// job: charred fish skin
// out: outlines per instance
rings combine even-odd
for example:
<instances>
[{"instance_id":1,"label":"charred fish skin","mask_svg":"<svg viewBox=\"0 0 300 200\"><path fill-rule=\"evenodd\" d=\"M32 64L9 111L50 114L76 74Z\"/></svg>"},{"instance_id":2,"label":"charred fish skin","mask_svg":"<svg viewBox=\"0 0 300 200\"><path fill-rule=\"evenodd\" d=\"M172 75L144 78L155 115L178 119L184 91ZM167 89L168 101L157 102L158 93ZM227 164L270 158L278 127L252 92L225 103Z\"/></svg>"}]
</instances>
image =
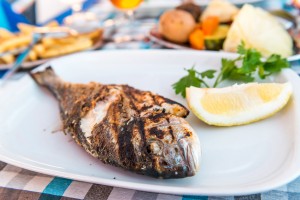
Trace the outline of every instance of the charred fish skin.
<instances>
[{"instance_id":1,"label":"charred fish skin","mask_svg":"<svg viewBox=\"0 0 300 200\"><path fill-rule=\"evenodd\" d=\"M64 132L71 135L77 143L85 149L90 154L105 163L132 171L137 173L159 178L181 178L194 175L199 169L201 152L199 140L192 127L182 118L187 116L189 112L183 105L148 91L142 91L126 85L115 85L117 84L105 85L93 82L86 84L77 84L65 82L58 77L54 72L50 66L43 71L30 74L38 85L45 87L59 100L60 114L63 124Z\"/></svg>"}]
</instances>

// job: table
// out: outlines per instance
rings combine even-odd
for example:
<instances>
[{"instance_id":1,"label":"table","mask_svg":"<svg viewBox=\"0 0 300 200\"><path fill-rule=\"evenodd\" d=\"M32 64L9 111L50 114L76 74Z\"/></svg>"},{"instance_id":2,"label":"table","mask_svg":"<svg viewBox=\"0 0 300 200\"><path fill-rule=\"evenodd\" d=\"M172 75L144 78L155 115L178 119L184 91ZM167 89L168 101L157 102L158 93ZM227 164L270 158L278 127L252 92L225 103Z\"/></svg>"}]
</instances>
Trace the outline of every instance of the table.
<instances>
[{"instance_id":1,"label":"table","mask_svg":"<svg viewBox=\"0 0 300 200\"><path fill-rule=\"evenodd\" d=\"M103 199L116 200L122 199L143 200L150 200L154 199L161 200L177 200L181 199L188 200L207 200L205 199L214 200L261 200L274 200L281 199L292 200L300 199L300 177L284 186L263 193L243 196L221 196L217 197L213 196L185 196L153 193L133 190L102 185L76 181L59 177L55 177L30 171L4 163L0 161L0 200L13 199L23 200L28 199L42 199L60 199L64 200L79 199L84 199L99 200ZM108 42L103 46L101 50L117 49L121 48L132 49L143 49L164 48L159 45L155 44L148 40L144 40L142 41L132 41L124 43L120 43ZM136 35L145 33L155 21L155 19L150 19L142 26L136 30ZM122 31L115 33L115 36L122 35Z\"/></svg>"}]
</instances>

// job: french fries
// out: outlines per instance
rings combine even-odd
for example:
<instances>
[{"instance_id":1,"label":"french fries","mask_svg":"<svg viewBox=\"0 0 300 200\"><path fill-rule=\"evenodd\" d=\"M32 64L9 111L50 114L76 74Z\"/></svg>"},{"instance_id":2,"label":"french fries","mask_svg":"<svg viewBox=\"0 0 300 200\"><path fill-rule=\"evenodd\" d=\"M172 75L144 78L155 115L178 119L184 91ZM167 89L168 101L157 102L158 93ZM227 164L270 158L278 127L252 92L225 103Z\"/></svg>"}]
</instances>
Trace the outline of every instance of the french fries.
<instances>
[{"instance_id":1,"label":"french fries","mask_svg":"<svg viewBox=\"0 0 300 200\"><path fill-rule=\"evenodd\" d=\"M29 35L25 35L22 34L18 35L13 36L15 37L7 38L7 39L0 42L0 51L1 53L7 51L19 48L25 47L29 45L31 41L31 36Z\"/></svg>"},{"instance_id":2,"label":"french fries","mask_svg":"<svg viewBox=\"0 0 300 200\"><path fill-rule=\"evenodd\" d=\"M57 44L50 47L49 47L42 53L40 55L41 58L49 58L72 53L90 48L93 44L91 40L88 38L82 37L78 37L75 42L69 43L55 43Z\"/></svg>"},{"instance_id":3,"label":"french fries","mask_svg":"<svg viewBox=\"0 0 300 200\"><path fill-rule=\"evenodd\" d=\"M84 37L87 37L91 39L94 43L98 41L100 40L98 39L101 39L103 32L103 30L101 29L97 29L88 33L82 34Z\"/></svg>"},{"instance_id":4,"label":"french fries","mask_svg":"<svg viewBox=\"0 0 300 200\"><path fill-rule=\"evenodd\" d=\"M48 23L44 26L49 27L59 27L59 25L57 21L52 21Z\"/></svg>"},{"instance_id":5,"label":"french fries","mask_svg":"<svg viewBox=\"0 0 300 200\"><path fill-rule=\"evenodd\" d=\"M0 63L3 64L10 64L14 62L15 61L15 57L13 55L9 54L7 55L5 55L0 58Z\"/></svg>"},{"instance_id":6,"label":"french fries","mask_svg":"<svg viewBox=\"0 0 300 200\"><path fill-rule=\"evenodd\" d=\"M0 28L0 39L6 39L14 37L14 34L7 30L2 28Z\"/></svg>"},{"instance_id":7,"label":"french fries","mask_svg":"<svg viewBox=\"0 0 300 200\"><path fill-rule=\"evenodd\" d=\"M84 50L91 48L96 43L101 40L103 31L102 29L99 29L86 33L75 35L71 35L66 37L56 38L45 37L38 43L34 46L27 57L26 61L35 61L41 59L46 59L60 56ZM22 23L20 23L17 25L20 31L19 33L15 34L8 31L0 28L0 53L16 49L26 48L30 43L32 39L32 33L38 27ZM0 64L11 64L16 60L16 55L9 54L4 56L0 57ZM57 27L60 25L55 21L51 22L44 26L46 27Z\"/></svg>"},{"instance_id":8,"label":"french fries","mask_svg":"<svg viewBox=\"0 0 300 200\"><path fill-rule=\"evenodd\" d=\"M34 61L38 59L37 53L33 50L31 50L28 55L27 60L28 61Z\"/></svg>"},{"instance_id":9,"label":"french fries","mask_svg":"<svg viewBox=\"0 0 300 200\"><path fill-rule=\"evenodd\" d=\"M45 48L43 44L37 44L33 47L33 51L35 51L38 57L42 57L40 56L43 55L45 51Z\"/></svg>"},{"instance_id":10,"label":"french fries","mask_svg":"<svg viewBox=\"0 0 300 200\"><path fill-rule=\"evenodd\" d=\"M34 30L36 27L36 26L31 25L23 23L18 23L17 26L21 33L31 35Z\"/></svg>"}]
</instances>

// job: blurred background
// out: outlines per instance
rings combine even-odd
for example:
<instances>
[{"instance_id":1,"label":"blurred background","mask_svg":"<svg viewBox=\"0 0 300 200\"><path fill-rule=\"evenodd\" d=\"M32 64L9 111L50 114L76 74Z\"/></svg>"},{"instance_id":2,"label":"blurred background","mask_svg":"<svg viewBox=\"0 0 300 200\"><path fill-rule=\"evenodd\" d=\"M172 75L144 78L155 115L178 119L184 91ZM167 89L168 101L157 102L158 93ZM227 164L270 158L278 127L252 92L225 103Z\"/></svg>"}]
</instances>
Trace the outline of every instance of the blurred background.
<instances>
[{"instance_id":1,"label":"blurred background","mask_svg":"<svg viewBox=\"0 0 300 200\"><path fill-rule=\"evenodd\" d=\"M219 5L214 8L218 12L226 15L232 11L238 10L246 3L254 6L263 8L273 15L283 26L292 39L291 46L291 51L296 57L289 62L294 62L300 60L300 31L299 27L300 19L300 0L0 0L0 28L1 33L0 58L0 78L1 76L1 70L6 70L12 66L18 64L17 58L21 58L25 48L30 49L25 61L20 62L22 65L22 69L29 69L37 66L49 59L85 50L137 49L160 49L164 48L177 49L196 49L190 45L189 37L183 42L165 40L165 35L158 31L160 17L167 10L173 9L179 6L190 14L200 15L202 13L212 5ZM68 39L61 36L50 34L54 31L71 33L62 28L74 31ZM220 44L210 49L205 45L205 50L222 50L222 46L228 30L227 30L222 40L218 40ZM34 33L47 30L49 35L44 35L34 44ZM221 22L229 27L235 17L231 17L229 21ZM258 20L254 22L254 26L259 26ZM199 42L202 37L197 37L195 41ZM198 22L200 18L192 15ZM174 35L178 35L178 31L173 31ZM203 51L204 47L202 44L201 48Z\"/></svg>"},{"instance_id":2,"label":"blurred background","mask_svg":"<svg viewBox=\"0 0 300 200\"><path fill-rule=\"evenodd\" d=\"M100 2L100 0L0 0L1 4L1 8L0 12L2 21L1 23L1 27L5 27L14 30L14 23L20 22L20 21L35 25L42 25L48 22L53 20L57 20L58 22L62 23L63 19L68 16L72 14L72 4L83 4L82 10L86 10Z\"/></svg>"},{"instance_id":3,"label":"blurred background","mask_svg":"<svg viewBox=\"0 0 300 200\"><path fill-rule=\"evenodd\" d=\"M99 18L106 12L112 11L114 9L110 1L106 0L0 0L1 4L0 13L0 19L1 21L0 26L7 28L13 31L17 29L14 25L17 22L25 22L36 25L42 25L52 20L56 20L61 23L63 22L63 19L72 14L72 6L82 4L82 11L91 10L97 13ZM184 1L178 0L145 0L138 9L143 15L156 15L169 6L171 7L179 4ZM293 6L298 6L300 1L298 0L265 0L261 1L253 1L254 3L259 4L268 4L267 7L273 9L280 8L283 4L288 10L289 7L294 8ZM209 0L196 0L197 3L204 4L209 2ZM241 3L243 0L232 0L233 4L234 2Z\"/></svg>"}]
</instances>

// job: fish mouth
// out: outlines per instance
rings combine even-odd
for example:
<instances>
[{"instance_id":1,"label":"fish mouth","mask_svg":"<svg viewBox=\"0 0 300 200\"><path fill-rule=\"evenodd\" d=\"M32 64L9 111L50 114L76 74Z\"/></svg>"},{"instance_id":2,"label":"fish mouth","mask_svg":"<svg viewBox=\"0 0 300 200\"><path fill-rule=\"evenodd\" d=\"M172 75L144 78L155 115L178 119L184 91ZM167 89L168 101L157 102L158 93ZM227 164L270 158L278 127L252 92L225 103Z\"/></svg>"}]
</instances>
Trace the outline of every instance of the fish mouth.
<instances>
[{"instance_id":1,"label":"fish mouth","mask_svg":"<svg viewBox=\"0 0 300 200\"><path fill-rule=\"evenodd\" d=\"M199 140L196 134L193 135L194 138L183 138L178 141L182 154L183 158L185 161L187 168L187 176L191 176L195 175L198 170L199 172L200 167L201 153L201 149Z\"/></svg>"}]
</instances>

